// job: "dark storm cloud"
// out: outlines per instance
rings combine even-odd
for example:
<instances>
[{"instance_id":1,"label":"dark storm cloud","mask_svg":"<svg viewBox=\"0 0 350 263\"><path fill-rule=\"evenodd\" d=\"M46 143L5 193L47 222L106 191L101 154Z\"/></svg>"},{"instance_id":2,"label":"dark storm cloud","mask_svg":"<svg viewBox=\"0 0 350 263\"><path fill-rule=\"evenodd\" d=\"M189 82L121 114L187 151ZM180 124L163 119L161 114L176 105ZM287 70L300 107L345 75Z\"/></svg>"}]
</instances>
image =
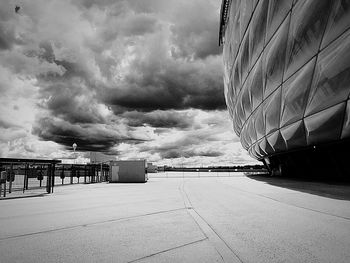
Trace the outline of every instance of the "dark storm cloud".
<instances>
[{"instance_id":1,"label":"dark storm cloud","mask_svg":"<svg viewBox=\"0 0 350 263\"><path fill-rule=\"evenodd\" d=\"M14 18L14 6L9 4L5 1L1 1L0 6L0 50L12 49L13 44L18 43L22 43L22 41L20 37L16 35L15 30L15 26L11 20L12 19Z\"/></svg>"},{"instance_id":2,"label":"dark storm cloud","mask_svg":"<svg viewBox=\"0 0 350 263\"><path fill-rule=\"evenodd\" d=\"M59 66L62 66L65 70L65 72L63 76L61 77L65 78L76 77L81 77L82 79L87 78L87 72L78 64L63 60L54 60L54 63Z\"/></svg>"},{"instance_id":3,"label":"dark storm cloud","mask_svg":"<svg viewBox=\"0 0 350 263\"><path fill-rule=\"evenodd\" d=\"M94 58L101 74L111 81L98 86L84 64L56 58L51 43L42 41L40 45L40 58L64 68L65 72L62 76L55 74L46 74L40 77L44 80L54 82L49 86L58 88L59 92L49 89L53 94L49 95L46 88L45 97L51 97L46 106L54 116L61 116L64 120L72 122L93 123L104 121L98 116L93 116L97 109L89 107L100 102L105 104L113 110L116 115L128 111L135 111L151 112L156 110L183 109L193 108L206 110L225 109L225 102L222 87L223 87L221 61L220 56L216 56L220 51L217 44L211 43L217 38L216 29L216 14L213 10L213 6L201 1L185 4L186 8L182 8L184 4L172 1L167 4L170 8L175 8L173 12L160 14L166 6L160 1L78 1L87 9L84 14L88 14L97 7L107 11L107 25L100 24L99 35L104 37L100 44L95 43L91 45L99 51ZM122 74L122 80L115 81L115 74L120 74L120 60L99 54L111 44L104 45L105 41L119 43L125 48L134 46L130 56L134 58L129 61L130 65L128 70ZM96 103L83 105L74 99L78 92L82 92L82 96L93 94L97 88L99 93L93 96ZM140 115L141 119L137 121L134 117L130 122L132 126L145 122L152 126L163 125L148 118L148 121ZM155 33L138 40L138 36L154 32L158 29L166 30L166 25L170 25L170 37ZM78 85L85 85L86 89L78 89ZM197 18L198 9L201 13L201 20ZM78 79L80 83L72 83L72 79ZM177 51L180 58L172 57ZM175 48L171 55L169 47ZM122 50L121 59L126 55ZM190 56L195 59L190 61Z\"/></svg>"},{"instance_id":4,"label":"dark storm cloud","mask_svg":"<svg viewBox=\"0 0 350 263\"><path fill-rule=\"evenodd\" d=\"M0 128L6 129L15 128L20 128L20 126L5 120L0 119Z\"/></svg>"},{"instance_id":5,"label":"dark storm cloud","mask_svg":"<svg viewBox=\"0 0 350 263\"><path fill-rule=\"evenodd\" d=\"M158 21L157 26L163 30L150 36L144 36L141 42L137 41L133 44L129 56L127 69L125 73L121 73L121 77L115 84L104 91L103 101L110 106L117 115L121 112L135 110L148 112L156 110L183 109L193 108L206 110L225 109L225 102L223 92L222 63L220 54L221 50L217 43L217 14L212 4L205 1L173 1L167 2L168 8L160 1L150 1L154 4L153 9L149 7L149 1L130 1L128 7L133 9L137 16L137 12L147 12L147 17L157 17Z\"/></svg>"},{"instance_id":6,"label":"dark storm cloud","mask_svg":"<svg viewBox=\"0 0 350 263\"><path fill-rule=\"evenodd\" d=\"M221 53L221 49L218 45L217 28L218 14L213 10L213 6L209 4L204 4L200 1L188 1L188 6L185 8L174 13L174 17L182 17L171 27L173 44L178 48L173 49L173 55L177 57L179 56L184 57L204 58L211 55L217 55ZM201 14L201 19L199 19L198 14Z\"/></svg>"},{"instance_id":7,"label":"dark storm cloud","mask_svg":"<svg viewBox=\"0 0 350 263\"><path fill-rule=\"evenodd\" d=\"M127 112L121 115L128 120L128 125L135 127L141 126L143 125L147 125L158 128L174 128L185 129L191 127L193 122L193 116L187 113L183 113L174 111L157 111L146 113L134 111L132 112Z\"/></svg>"},{"instance_id":8,"label":"dark storm cloud","mask_svg":"<svg viewBox=\"0 0 350 263\"><path fill-rule=\"evenodd\" d=\"M169 152L175 149L183 149L186 147L195 145L199 145L205 143L208 139L209 141L209 135L208 137L204 134L198 134L192 133L188 136L184 137L182 137L171 142L167 142L162 144L162 145L154 147L155 146L146 146L140 147L140 151L148 152L149 151L155 153Z\"/></svg>"},{"instance_id":9,"label":"dark storm cloud","mask_svg":"<svg viewBox=\"0 0 350 263\"><path fill-rule=\"evenodd\" d=\"M183 151L175 149L170 149L172 150L165 151L160 153L160 157L162 158L166 158L170 159L175 158L179 158L183 157L185 158L189 158L197 156L210 157L218 157L224 155L224 153L217 151L210 151L212 150L204 151L199 151L191 150Z\"/></svg>"},{"instance_id":10,"label":"dark storm cloud","mask_svg":"<svg viewBox=\"0 0 350 263\"><path fill-rule=\"evenodd\" d=\"M156 0L131 0L121 2L127 3L127 6L136 13L153 15L160 19L168 20L171 24L171 33L172 46L176 47L173 54L177 56L187 57L204 58L210 55L217 55L221 53L221 49L218 45L218 38L217 34L218 26L218 10L212 1L192 0L174 0L170 1Z\"/></svg>"},{"instance_id":11,"label":"dark storm cloud","mask_svg":"<svg viewBox=\"0 0 350 263\"><path fill-rule=\"evenodd\" d=\"M97 106L87 98L83 95L76 94L74 91L80 90L77 88L73 88L74 86L67 87L67 86L61 83L49 87L51 93L50 98L45 104L45 106L54 116L59 117L71 123L104 123L105 119L98 113Z\"/></svg>"},{"instance_id":12,"label":"dark storm cloud","mask_svg":"<svg viewBox=\"0 0 350 263\"><path fill-rule=\"evenodd\" d=\"M94 94L94 89L90 82L91 80L85 67L82 67L79 63L75 63L64 60L60 60L56 59L53 48L50 42L41 42L39 45L39 49L36 53L32 51L33 55L54 65L56 65L62 68L64 73L62 74L51 73L39 74L37 77L40 88L40 92L41 98L45 99L44 102L39 103L38 105L47 110L54 116L73 124L80 123L103 123L107 120L99 113L97 102L93 96Z\"/></svg>"},{"instance_id":13,"label":"dark storm cloud","mask_svg":"<svg viewBox=\"0 0 350 263\"><path fill-rule=\"evenodd\" d=\"M117 17L111 17L107 24L101 31L100 35L103 40L103 44L111 44L116 38L120 38L124 37L129 38L133 38L147 34L152 33L160 29L160 24L158 24L158 20L156 18L146 14L130 14L126 13Z\"/></svg>"},{"instance_id":14,"label":"dark storm cloud","mask_svg":"<svg viewBox=\"0 0 350 263\"><path fill-rule=\"evenodd\" d=\"M93 97L94 92L91 89L85 79L80 76L85 74L78 71L72 63L64 62L66 71L62 76L56 74L52 75L48 74L40 78L41 90L41 96L45 101L38 104L38 105L47 110L54 116L71 123L105 123L105 118L99 113L97 101Z\"/></svg>"},{"instance_id":15,"label":"dark storm cloud","mask_svg":"<svg viewBox=\"0 0 350 263\"><path fill-rule=\"evenodd\" d=\"M41 42L39 45L40 51L41 51L39 55L40 58L45 60L51 63L53 63L55 60L55 56L51 43L46 41L47 42Z\"/></svg>"},{"instance_id":16,"label":"dark storm cloud","mask_svg":"<svg viewBox=\"0 0 350 263\"><path fill-rule=\"evenodd\" d=\"M154 134L158 135L165 134L169 131L168 128L157 128L153 130Z\"/></svg>"},{"instance_id":17,"label":"dark storm cloud","mask_svg":"<svg viewBox=\"0 0 350 263\"><path fill-rule=\"evenodd\" d=\"M171 149L171 150L163 152L160 153L161 158L167 158L169 159L178 158L182 157L182 153L180 151L173 149Z\"/></svg>"},{"instance_id":18,"label":"dark storm cloud","mask_svg":"<svg viewBox=\"0 0 350 263\"><path fill-rule=\"evenodd\" d=\"M211 149L205 149L201 147L205 146L209 142L217 141L217 131L203 129L198 131L193 130L180 137L169 142L165 142L160 145L156 146L148 145L140 146L140 152L149 152L155 154L159 154L161 158L172 158L200 156L205 156L209 157L220 156L223 154L218 151L215 151Z\"/></svg>"},{"instance_id":19,"label":"dark storm cloud","mask_svg":"<svg viewBox=\"0 0 350 263\"><path fill-rule=\"evenodd\" d=\"M135 109L141 111L145 111L193 108L207 110L223 109L226 107L222 89L223 83L221 75L221 58L212 57L204 61L188 63L181 61L166 60L166 58L158 63L153 63L153 57L146 61L135 61L132 65L133 71L129 73L122 82L120 87L108 89L105 94L105 102L110 105L116 113L122 111ZM155 53L150 56L158 56Z\"/></svg>"},{"instance_id":20,"label":"dark storm cloud","mask_svg":"<svg viewBox=\"0 0 350 263\"><path fill-rule=\"evenodd\" d=\"M218 14L219 2L208 0L82 0L70 1L24 0L19 16L14 14L13 6L6 4L11 10L3 16L0 7L0 21L9 21L0 25L0 66L19 77L13 85L30 86L35 93L35 111L37 115L32 124L32 137L39 138L42 142L51 141L68 148L76 141L80 150L87 151L93 150L114 153L118 150L134 154L152 154L163 157L180 155L185 157L196 156L208 157L220 155L216 148L204 147L208 142L211 146L220 139L212 131L203 131L210 125L200 122L208 112L215 114L217 109L226 109L223 91L222 64L221 51L217 44ZM12 80L4 79L4 85Z\"/></svg>"},{"instance_id":21,"label":"dark storm cloud","mask_svg":"<svg viewBox=\"0 0 350 263\"><path fill-rule=\"evenodd\" d=\"M66 146L66 148L71 148L72 144L76 142L79 146L79 149L83 151L99 151L108 152L116 144L122 142L136 143L144 140L130 136L124 136L111 128L104 125L73 125L67 122L57 120L47 117L42 117L37 120L36 124L33 128L32 133L39 136L42 140L53 141L59 144Z\"/></svg>"},{"instance_id":22,"label":"dark storm cloud","mask_svg":"<svg viewBox=\"0 0 350 263\"><path fill-rule=\"evenodd\" d=\"M16 40L14 33L9 27L8 29L4 23L3 25L0 21L0 50L3 49L9 49L11 48L13 44Z\"/></svg>"},{"instance_id":23,"label":"dark storm cloud","mask_svg":"<svg viewBox=\"0 0 350 263\"><path fill-rule=\"evenodd\" d=\"M95 6L97 6L103 8L109 7L118 2L122 2L122 0L121 1L115 0L78 0L74 2L80 7L83 7L87 9L89 9Z\"/></svg>"},{"instance_id":24,"label":"dark storm cloud","mask_svg":"<svg viewBox=\"0 0 350 263\"><path fill-rule=\"evenodd\" d=\"M127 20L122 21L124 22L120 26L120 31L126 36L136 36L143 35L145 34L154 32L157 28L157 19L151 16L144 14L139 14L131 17Z\"/></svg>"},{"instance_id":25,"label":"dark storm cloud","mask_svg":"<svg viewBox=\"0 0 350 263\"><path fill-rule=\"evenodd\" d=\"M197 156L214 157L218 157L224 155L224 153L223 152L208 150L210 151L198 151L200 152L193 151L193 154L189 156ZM190 151L189 154L191 153Z\"/></svg>"}]
</instances>

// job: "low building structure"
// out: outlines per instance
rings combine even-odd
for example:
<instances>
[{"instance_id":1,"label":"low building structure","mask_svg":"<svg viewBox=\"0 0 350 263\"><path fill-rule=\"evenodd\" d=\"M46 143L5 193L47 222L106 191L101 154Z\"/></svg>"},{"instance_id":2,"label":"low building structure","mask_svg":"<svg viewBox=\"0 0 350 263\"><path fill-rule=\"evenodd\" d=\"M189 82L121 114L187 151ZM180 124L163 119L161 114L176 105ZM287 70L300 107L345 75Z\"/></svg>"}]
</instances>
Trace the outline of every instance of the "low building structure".
<instances>
[{"instance_id":1,"label":"low building structure","mask_svg":"<svg viewBox=\"0 0 350 263\"><path fill-rule=\"evenodd\" d=\"M114 183L143 183L147 182L148 178L146 171L146 161L144 160L120 160L116 161L111 161L110 164L110 173L109 182Z\"/></svg>"},{"instance_id":2,"label":"low building structure","mask_svg":"<svg viewBox=\"0 0 350 263\"><path fill-rule=\"evenodd\" d=\"M152 164L153 163L147 163L147 173L157 173L158 168L157 166Z\"/></svg>"}]
</instances>

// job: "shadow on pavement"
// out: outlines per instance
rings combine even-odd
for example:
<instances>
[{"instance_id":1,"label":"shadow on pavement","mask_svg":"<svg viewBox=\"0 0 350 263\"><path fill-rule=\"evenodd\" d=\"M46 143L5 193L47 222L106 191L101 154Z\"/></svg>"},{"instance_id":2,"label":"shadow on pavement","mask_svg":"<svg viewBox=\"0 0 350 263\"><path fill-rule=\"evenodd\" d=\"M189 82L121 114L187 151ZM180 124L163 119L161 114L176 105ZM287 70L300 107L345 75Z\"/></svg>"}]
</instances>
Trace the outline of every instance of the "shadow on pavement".
<instances>
[{"instance_id":1,"label":"shadow on pavement","mask_svg":"<svg viewBox=\"0 0 350 263\"><path fill-rule=\"evenodd\" d=\"M342 200L346 200L350 201L350 182L338 181L322 180L299 178L274 177L267 175L247 175L248 178L264 182L274 186L286 188L298 191L320 196L335 199Z\"/></svg>"},{"instance_id":2,"label":"shadow on pavement","mask_svg":"<svg viewBox=\"0 0 350 263\"><path fill-rule=\"evenodd\" d=\"M48 194L43 193L41 194L34 194L24 195L26 194L20 195L13 195L4 197L0 197L0 201L3 200L19 199L30 198L39 197L43 197Z\"/></svg>"}]
</instances>

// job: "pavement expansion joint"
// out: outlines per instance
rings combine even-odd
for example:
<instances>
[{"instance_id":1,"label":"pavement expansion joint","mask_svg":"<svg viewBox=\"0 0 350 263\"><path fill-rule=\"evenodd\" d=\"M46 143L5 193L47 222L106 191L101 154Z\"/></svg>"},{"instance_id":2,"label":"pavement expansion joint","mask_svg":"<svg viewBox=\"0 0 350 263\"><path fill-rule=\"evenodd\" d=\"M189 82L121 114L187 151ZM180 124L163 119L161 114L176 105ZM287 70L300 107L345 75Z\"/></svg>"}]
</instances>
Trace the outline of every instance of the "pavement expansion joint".
<instances>
[{"instance_id":1,"label":"pavement expansion joint","mask_svg":"<svg viewBox=\"0 0 350 263\"><path fill-rule=\"evenodd\" d=\"M179 189L183 198L186 209L189 214L193 219L198 226L201 231L213 246L225 263L226 262L232 262L243 263L239 256L233 250L225 241L213 228L195 209L192 205L190 200L185 190L185 182L184 179Z\"/></svg>"},{"instance_id":2,"label":"pavement expansion joint","mask_svg":"<svg viewBox=\"0 0 350 263\"><path fill-rule=\"evenodd\" d=\"M97 205L85 207L77 208L77 207L69 209L68 208L62 209L53 210L49 211L51 215L52 214L60 214L63 212L69 212L86 211L94 209L109 208L119 207L118 206L118 204L114 205ZM26 214L31 216L46 215L47 213L47 211L43 211L41 212ZM21 215L16 215L14 216L0 216L0 219L4 219L17 218L23 216ZM126 204L130 205L134 203L133 202L129 202Z\"/></svg>"},{"instance_id":3,"label":"pavement expansion joint","mask_svg":"<svg viewBox=\"0 0 350 263\"><path fill-rule=\"evenodd\" d=\"M185 208L177 208L179 209L174 209L144 214L133 216L121 218L118 218L106 220L95 222L76 225L58 228L29 233L18 235L0 238L0 242L3 241L7 240L12 239L29 236L36 235L44 234L53 232L60 231L68 230L81 227L87 227L95 225L109 223L113 222L122 221L132 220L137 218L156 215L160 214L176 212L181 210L185 210Z\"/></svg>"},{"instance_id":4,"label":"pavement expansion joint","mask_svg":"<svg viewBox=\"0 0 350 263\"><path fill-rule=\"evenodd\" d=\"M130 263L136 262L138 261L152 257L160 254L164 253L181 248L191 245L201 242L202 242L208 239L206 236L205 238L204 238L194 241L187 243L174 247L164 250L154 253L151 254L134 260L127 262Z\"/></svg>"}]
</instances>

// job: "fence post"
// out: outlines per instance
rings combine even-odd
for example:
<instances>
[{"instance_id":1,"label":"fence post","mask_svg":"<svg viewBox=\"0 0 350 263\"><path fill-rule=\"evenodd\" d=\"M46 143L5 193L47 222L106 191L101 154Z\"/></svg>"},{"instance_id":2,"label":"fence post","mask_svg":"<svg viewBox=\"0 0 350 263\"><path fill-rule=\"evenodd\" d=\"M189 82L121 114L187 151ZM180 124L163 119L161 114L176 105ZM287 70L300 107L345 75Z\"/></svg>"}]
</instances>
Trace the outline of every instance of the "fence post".
<instances>
[{"instance_id":1,"label":"fence post","mask_svg":"<svg viewBox=\"0 0 350 263\"><path fill-rule=\"evenodd\" d=\"M55 179L55 164L53 163L51 167L52 174L51 172L52 176L52 179L51 190L52 188L51 193L55 192L54 191Z\"/></svg>"},{"instance_id":2,"label":"fence post","mask_svg":"<svg viewBox=\"0 0 350 263\"><path fill-rule=\"evenodd\" d=\"M62 168L61 171L61 178L62 182L61 182L63 186L64 182L64 176L65 178L64 169L64 165L62 165L61 168Z\"/></svg>"},{"instance_id":3,"label":"fence post","mask_svg":"<svg viewBox=\"0 0 350 263\"><path fill-rule=\"evenodd\" d=\"M40 165L40 176L39 180L40 178L39 183L40 189L42 186L42 182L43 176L42 169L42 165Z\"/></svg>"},{"instance_id":4,"label":"fence post","mask_svg":"<svg viewBox=\"0 0 350 263\"><path fill-rule=\"evenodd\" d=\"M0 163L0 196L1 198L2 190L2 185L1 174L2 170L2 166Z\"/></svg>"},{"instance_id":5,"label":"fence post","mask_svg":"<svg viewBox=\"0 0 350 263\"><path fill-rule=\"evenodd\" d=\"M92 166L91 178L90 182L93 183L94 183L94 178L95 180L94 176L95 178L95 168L96 167Z\"/></svg>"},{"instance_id":6,"label":"fence post","mask_svg":"<svg viewBox=\"0 0 350 263\"><path fill-rule=\"evenodd\" d=\"M73 171L75 168L73 164L71 167L70 181L70 184L73 184Z\"/></svg>"},{"instance_id":7,"label":"fence post","mask_svg":"<svg viewBox=\"0 0 350 263\"><path fill-rule=\"evenodd\" d=\"M23 194L27 188L26 183L27 185L27 179L28 173L27 175L28 171L28 165L29 164L25 163L24 175L24 179L22 180L24 180L23 185Z\"/></svg>"},{"instance_id":8,"label":"fence post","mask_svg":"<svg viewBox=\"0 0 350 263\"><path fill-rule=\"evenodd\" d=\"M10 168L10 172L9 170L10 174L9 179L10 177L9 184L9 193L13 192L12 191L12 177L14 172L13 171L13 163L11 163Z\"/></svg>"},{"instance_id":9,"label":"fence post","mask_svg":"<svg viewBox=\"0 0 350 263\"><path fill-rule=\"evenodd\" d=\"M99 182L100 182L104 181L102 180L103 176L102 178L103 174L103 170L101 165L101 170L99 176Z\"/></svg>"},{"instance_id":10,"label":"fence post","mask_svg":"<svg viewBox=\"0 0 350 263\"><path fill-rule=\"evenodd\" d=\"M29 163L27 169L26 184L26 190L28 190L29 186Z\"/></svg>"},{"instance_id":11,"label":"fence post","mask_svg":"<svg viewBox=\"0 0 350 263\"><path fill-rule=\"evenodd\" d=\"M6 171L2 171L0 170L1 173L0 178L0 196L1 198L2 189L2 185L4 185L4 192L3 197L6 197L6 178L7 176Z\"/></svg>"},{"instance_id":12,"label":"fence post","mask_svg":"<svg viewBox=\"0 0 350 263\"><path fill-rule=\"evenodd\" d=\"M47 187L47 193L50 193L51 191L51 165L47 165L47 184L46 189Z\"/></svg>"},{"instance_id":13,"label":"fence post","mask_svg":"<svg viewBox=\"0 0 350 263\"><path fill-rule=\"evenodd\" d=\"M84 168L84 184L86 184L87 168L86 170L87 165L85 163Z\"/></svg>"}]
</instances>

